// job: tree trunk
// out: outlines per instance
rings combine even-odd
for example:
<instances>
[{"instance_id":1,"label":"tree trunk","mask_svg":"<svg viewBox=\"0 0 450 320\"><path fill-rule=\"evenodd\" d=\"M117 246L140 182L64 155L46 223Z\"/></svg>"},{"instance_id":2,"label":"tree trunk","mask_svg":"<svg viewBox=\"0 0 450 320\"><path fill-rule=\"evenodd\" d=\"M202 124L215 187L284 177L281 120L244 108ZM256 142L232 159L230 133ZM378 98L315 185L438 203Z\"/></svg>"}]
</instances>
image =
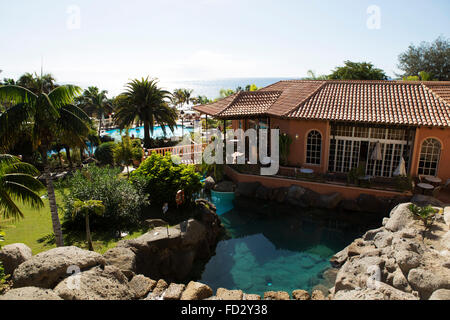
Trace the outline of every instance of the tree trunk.
<instances>
[{"instance_id":1,"label":"tree trunk","mask_svg":"<svg viewBox=\"0 0 450 320\"><path fill-rule=\"evenodd\" d=\"M57 208L55 193L53 183L50 176L50 172L47 159L47 152L43 150L42 155L44 165L44 169L46 184L51 214L52 220L53 229L57 246L59 247L64 246L63 240L63 236Z\"/></svg>"},{"instance_id":2,"label":"tree trunk","mask_svg":"<svg viewBox=\"0 0 450 320\"><path fill-rule=\"evenodd\" d=\"M84 148L82 147L79 148L80 152L80 161L83 162L84 160Z\"/></svg>"},{"instance_id":3,"label":"tree trunk","mask_svg":"<svg viewBox=\"0 0 450 320\"><path fill-rule=\"evenodd\" d=\"M100 116L99 123L98 134L100 137L101 132L102 124L103 113L101 113Z\"/></svg>"},{"instance_id":4,"label":"tree trunk","mask_svg":"<svg viewBox=\"0 0 450 320\"><path fill-rule=\"evenodd\" d=\"M88 245L88 247L90 251L94 251L90 230L89 219L89 215L86 211L85 217L86 223L86 234Z\"/></svg>"},{"instance_id":5,"label":"tree trunk","mask_svg":"<svg viewBox=\"0 0 450 320\"><path fill-rule=\"evenodd\" d=\"M145 120L144 123L144 147L148 149L151 147L150 134L150 126L148 120Z\"/></svg>"},{"instance_id":6,"label":"tree trunk","mask_svg":"<svg viewBox=\"0 0 450 320\"><path fill-rule=\"evenodd\" d=\"M69 165L69 168L72 169L73 167L73 165L70 152L70 148L69 146L65 146L66 154Z\"/></svg>"},{"instance_id":7,"label":"tree trunk","mask_svg":"<svg viewBox=\"0 0 450 320\"><path fill-rule=\"evenodd\" d=\"M60 167L63 168L63 165L60 151L59 149L57 153L58 156Z\"/></svg>"}]
</instances>

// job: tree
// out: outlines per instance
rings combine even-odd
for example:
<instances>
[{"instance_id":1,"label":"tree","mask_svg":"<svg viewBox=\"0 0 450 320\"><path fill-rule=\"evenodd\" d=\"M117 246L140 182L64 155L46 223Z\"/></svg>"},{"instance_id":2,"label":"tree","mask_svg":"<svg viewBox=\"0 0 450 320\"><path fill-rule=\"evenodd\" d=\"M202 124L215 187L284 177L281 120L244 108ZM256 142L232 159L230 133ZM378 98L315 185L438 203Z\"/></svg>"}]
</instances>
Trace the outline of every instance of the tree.
<instances>
[{"instance_id":1,"label":"tree","mask_svg":"<svg viewBox=\"0 0 450 320\"><path fill-rule=\"evenodd\" d=\"M373 63L363 62L359 62L345 61L345 66L337 67L328 78L335 80L387 80L388 78L383 70L374 67Z\"/></svg>"},{"instance_id":2,"label":"tree","mask_svg":"<svg viewBox=\"0 0 450 320\"><path fill-rule=\"evenodd\" d=\"M101 201L95 200L89 200L85 201L77 200L74 203L74 215L80 214L84 215L85 220L86 232L86 238L88 243L88 247L90 251L94 251L90 229L89 220L89 216L94 214L99 216L103 215L105 211L105 207Z\"/></svg>"},{"instance_id":3,"label":"tree","mask_svg":"<svg viewBox=\"0 0 450 320\"><path fill-rule=\"evenodd\" d=\"M200 96L200 95L194 98L193 99L193 103L196 104L202 105L207 104L212 102L213 101L209 99L209 98L205 96Z\"/></svg>"},{"instance_id":4,"label":"tree","mask_svg":"<svg viewBox=\"0 0 450 320\"><path fill-rule=\"evenodd\" d=\"M150 148L151 144L151 134L153 134L155 123L161 126L164 134L166 134L166 125L173 132L176 125L177 115L176 110L169 106L169 102L172 96L168 91L163 90L158 87L158 83L156 79L150 79L147 77L140 80L136 79L126 85L127 90L123 93L119 99L116 99L118 106L114 119L120 128L123 129L127 127L131 127L136 120L141 120L144 124L144 144L146 148Z\"/></svg>"},{"instance_id":5,"label":"tree","mask_svg":"<svg viewBox=\"0 0 450 320\"><path fill-rule=\"evenodd\" d=\"M99 91L98 87L90 87L85 90L81 96L76 99L77 105L82 109L88 114L91 115L95 112L99 119L98 134L100 135L101 128L105 113L112 111L112 105L111 101L107 97L107 91L105 90Z\"/></svg>"},{"instance_id":6,"label":"tree","mask_svg":"<svg viewBox=\"0 0 450 320\"><path fill-rule=\"evenodd\" d=\"M129 178L129 165L131 165L133 161L133 147L127 129L126 135L122 136L122 141L118 144L115 147L113 151L114 161L117 164L121 164L125 165L127 169L127 174Z\"/></svg>"},{"instance_id":7,"label":"tree","mask_svg":"<svg viewBox=\"0 0 450 320\"><path fill-rule=\"evenodd\" d=\"M32 74L33 73L25 73L17 80L15 84L19 86L24 87L37 94L42 91L47 94L58 86L55 82L54 77L50 74L43 74L42 76L38 76L36 73Z\"/></svg>"},{"instance_id":8,"label":"tree","mask_svg":"<svg viewBox=\"0 0 450 320\"><path fill-rule=\"evenodd\" d=\"M6 154L0 154L0 212L4 218L23 218L23 213L14 201L18 201L31 207L37 209L43 207L43 203L40 197L36 192L43 188L43 185L36 179L32 176L40 173L32 165L22 162L17 157Z\"/></svg>"},{"instance_id":9,"label":"tree","mask_svg":"<svg viewBox=\"0 0 450 320\"><path fill-rule=\"evenodd\" d=\"M316 75L314 71L312 70L308 70L307 73L307 77L304 77L303 80L327 80L328 78L328 76L326 75Z\"/></svg>"},{"instance_id":10,"label":"tree","mask_svg":"<svg viewBox=\"0 0 450 320\"><path fill-rule=\"evenodd\" d=\"M417 76L423 71L430 74L431 76L430 80L450 81L450 40L440 37L431 43L423 42L417 46L411 44L406 51L400 54L398 58L399 61L398 68L403 71L402 77Z\"/></svg>"},{"instance_id":11,"label":"tree","mask_svg":"<svg viewBox=\"0 0 450 320\"><path fill-rule=\"evenodd\" d=\"M53 226L57 246L63 246L63 237L56 202L55 193L52 180L50 176L50 170L48 160L48 152L51 146L57 139L58 134L63 131L85 136L90 131L86 124L90 118L79 108L72 104L74 98L81 90L80 88L72 85L66 85L57 87L47 94L42 89L37 94L24 87L11 85L0 87L0 101L7 101L13 105L0 115L0 141L5 142L11 141L13 136L19 134L24 127L29 126L32 133L31 137L33 149L39 151L42 158Z\"/></svg>"}]
</instances>

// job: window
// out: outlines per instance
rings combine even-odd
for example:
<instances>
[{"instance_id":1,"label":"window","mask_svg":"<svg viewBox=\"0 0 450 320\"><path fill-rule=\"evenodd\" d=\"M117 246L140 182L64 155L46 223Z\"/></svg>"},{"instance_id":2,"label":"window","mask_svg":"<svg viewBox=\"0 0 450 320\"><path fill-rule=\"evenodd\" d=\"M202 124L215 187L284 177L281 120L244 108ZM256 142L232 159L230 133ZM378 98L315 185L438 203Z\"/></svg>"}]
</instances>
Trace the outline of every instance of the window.
<instances>
[{"instance_id":1,"label":"window","mask_svg":"<svg viewBox=\"0 0 450 320\"><path fill-rule=\"evenodd\" d=\"M307 141L307 149L306 162L307 164L320 165L321 163L321 149L322 141L321 134L317 131L313 130L308 134Z\"/></svg>"},{"instance_id":2,"label":"window","mask_svg":"<svg viewBox=\"0 0 450 320\"><path fill-rule=\"evenodd\" d=\"M423 142L420 155L419 163L419 167L418 174L421 175L426 175L435 176L437 175L438 165L440 158L441 148L441 144L437 139L429 138Z\"/></svg>"}]
</instances>

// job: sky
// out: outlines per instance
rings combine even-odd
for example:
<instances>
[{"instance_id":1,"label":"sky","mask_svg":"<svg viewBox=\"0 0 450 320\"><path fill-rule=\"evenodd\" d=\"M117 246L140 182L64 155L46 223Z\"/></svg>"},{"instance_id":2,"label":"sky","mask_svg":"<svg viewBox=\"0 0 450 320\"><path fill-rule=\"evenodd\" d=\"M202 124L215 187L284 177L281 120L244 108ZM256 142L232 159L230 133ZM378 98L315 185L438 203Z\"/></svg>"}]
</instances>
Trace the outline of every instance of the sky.
<instances>
[{"instance_id":1,"label":"sky","mask_svg":"<svg viewBox=\"0 0 450 320\"><path fill-rule=\"evenodd\" d=\"M327 74L346 60L371 62L393 78L397 72L398 55L407 49L410 44L418 44L422 41L434 41L439 35L450 39L450 0L369 0L184 0L120 0L38 0L0 0L0 63L1 77L16 78L26 72L40 72L41 61L45 72L52 73L59 83L72 83L84 87L94 85L115 95L123 91L123 85L131 79L149 76L159 78L161 82L243 77L272 77L295 78L304 77L309 69L318 74Z\"/></svg>"}]
</instances>

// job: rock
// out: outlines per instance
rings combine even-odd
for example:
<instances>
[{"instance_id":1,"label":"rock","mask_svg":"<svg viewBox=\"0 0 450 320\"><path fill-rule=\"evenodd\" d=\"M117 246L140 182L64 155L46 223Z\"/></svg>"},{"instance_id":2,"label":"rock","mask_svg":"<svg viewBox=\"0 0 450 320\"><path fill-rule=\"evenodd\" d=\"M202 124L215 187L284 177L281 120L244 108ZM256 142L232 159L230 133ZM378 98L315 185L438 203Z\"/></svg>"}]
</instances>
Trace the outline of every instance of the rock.
<instances>
[{"instance_id":1,"label":"rock","mask_svg":"<svg viewBox=\"0 0 450 320\"><path fill-rule=\"evenodd\" d=\"M187 223L185 229L181 227L181 225L177 226L177 228L180 228L181 236L181 242L183 246L194 246L198 244L204 240L206 232L205 226L200 222L196 220L192 219L190 219Z\"/></svg>"},{"instance_id":2,"label":"rock","mask_svg":"<svg viewBox=\"0 0 450 320\"><path fill-rule=\"evenodd\" d=\"M219 192L234 192L235 186L233 182L231 181L222 181L214 186L213 190Z\"/></svg>"},{"instance_id":3,"label":"rock","mask_svg":"<svg viewBox=\"0 0 450 320\"><path fill-rule=\"evenodd\" d=\"M450 231L448 231L441 239L441 245L448 250L450 250Z\"/></svg>"},{"instance_id":4,"label":"rock","mask_svg":"<svg viewBox=\"0 0 450 320\"><path fill-rule=\"evenodd\" d=\"M391 212L390 217L388 221L385 226L386 229L393 232L396 232L403 229L404 228L406 228L409 224L414 223L414 218L408 207L411 204L407 203L404 203L406 204L401 204L394 208Z\"/></svg>"},{"instance_id":5,"label":"rock","mask_svg":"<svg viewBox=\"0 0 450 320\"><path fill-rule=\"evenodd\" d=\"M423 195L421 194L416 194L412 197L411 202L421 207L424 207L430 205L436 207L441 207L441 208L445 206L444 203L437 199L430 196Z\"/></svg>"},{"instance_id":6,"label":"rock","mask_svg":"<svg viewBox=\"0 0 450 320\"><path fill-rule=\"evenodd\" d=\"M293 299L298 300L310 300L311 298L308 292L304 290L294 290L292 293L292 295Z\"/></svg>"},{"instance_id":7,"label":"rock","mask_svg":"<svg viewBox=\"0 0 450 320\"><path fill-rule=\"evenodd\" d=\"M161 219L149 219L145 220L145 222L146 226L150 229L153 229L157 227L165 227L170 224Z\"/></svg>"},{"instance_id":8,"label":"rock","mask_svg":"<svg viewBox=\"0 0 450 320\"><path fill-rule=\"evenodd\" d=\"M161 300L165 292L168 288L169 285L167 283L164 279L160 279L156 284L152 292L151 291L145 299L146 300Z\"/></svg>"},{"instance_id":9,"label":"rock","mask_svg":"<svg viewBox=\"0 0 450 320\"><path fill-rule=\"evenodd\" d=\"M360 195L356 200L358 207L365 211L365 212L374 213L382 213L386 211L386 204L381 200L377 197L369 194L360 194Z\"/></svg>"},{"instance_id":10,"label":"rock","mask_svg":"<svg viewBox=\"0 0 450 320\"><path fill-rule=\"evenodd\" d=\"M362 211L358 204L357 200L346 199L342 200L339 207L345 211L353 211L357 212Z\"/></svg>"},{"instance_id":11,"label":"rock","mask_svg":"<svg viewBox=\"0 0 450 320\"><path fill-rule=\"evenodd\" d=\"M13 274L14 271L19 265L32 257L32 251L29 247L22 243L17 243L3 246L0 252L0 260L4 268L5 274Z\"/></svg>"},{"instance_id":12,"label":"rock","mask_svg":"<svg viewBox=\"0 0 450 320\"><path fill-rule=\"evenodd\" d=\"M356 290L346 290L340 291L334 294L333 300L420 300L415 295L408 293L403 292L388 285L384 283L380 282L377 284L377 288L367 288Z\"/></svg>"},{"instance_id":13,"label":"rock","mask_svg":"<svg viewBox=\"0 0 450 320\"><path fill-rule=\"evenodd\" d=\"M403 273L400 269L398 269L394 272L392 282L392 286L397 289L408 293L412 292L412 289L409 284Z\"/></svg>"},{"instance_id":14,"label":"rock","mask_svg":"<svg viewBox=\"0 0 450 320\"><path fill-rule=\"evenodd\" d=\"M379 248L384 248L390 246L392 243L393 238L392 233L384 231L385 232L380 232L375 235L373 240L376 247Z\"/></svg>"},{"instance_id":15,"label":"rock","mask_svg":"<svg viewBox=\"0 0 450 320\"><path fill-rule=\"evenodd\" d=\"M156 281L144 276L145 275L135 275L129 283L130 288L133 290L137 299L140 299L144 297L151 291L154 289L156 285Z\"/></svg>"},{"instance_id":16,"label":"rock","mask_svg":"<svg viewBox=\"0 0 450 320\"><path fill-rule=\"evenodd\" d=\"M130 248L122 247L116 247L107 251L103 256L106 261L106 264L115 266L121 270L130 280L137 271L136 262L136 255Z\"/></svg>"},{"instance_id":17,"label":"rock","mask_svg":"<svg viewBox=\"0 0 450 320\"><path fill-rule=\"evenodd\" d=\"M62 279L69 276L68 268L74 266L82 270L101 265L105 265L106 262L102 255L95 252L84 250L74 246L68 247L59 247L37 254L20 265L14 272L13 277L14 287L21 287L34 286L44 288L52 288Z\"/></svg>"},{"instance_id":18,"label":"rock","mask_svg":"<svg viewBox=\"0 0 450 320\"><path fill-rule=\"evenodd\" d=\"M318 208L329 209L335 209L343 199L343 198L342 194L338 193L331 193L333 194L325 195L320 195L318 200L317 201L316 205Z\"/></svg>"},{"instance_id":19,"label":"rock","mask_svg":"<svg viewBox=\"0 0 450 320\"><path fill-rule=\"evenodd\" d=\"M250 198L254 198L257 190L261 184L258 182L239 182L236 189L235 194L237 197L240 196L248 197Z\"/></svg>"},{"instance_id":20,"label":"rock","mask_svg":"<svg viewBox=\"0 0 450 320\"><path fill-rule=\"evenodd\" d=\"M181 300L202 300L211 297L213 294L212 289L208 286L204 284L198 282L190 281L182 295Z\"/></svg>"},{"instance_id":21,"label":"rock","mask_svg":"<svg viewBox=\"0 0 450 320\"><path fill-rule=\"evenodd\" d=\"M450 228L450 206L449 206L444 209L444 220L447 226Z\"/></svg>"},{"instance_id":22,"label":"rock","mask_svg":"<svg viewBox=\"0 0 450 320\"><path fill-rule=\"evenodd\" d=\"M357 239L351 244L347 247L347 253L348 257L350 257L358 255L362 255L367 253L376 249L373 245L370 244L370 245L365 242L361 239Z\"/></svg>"},{"instance_id":23,"label":"rock","mask_svg":"<svg viewBox=\"0 0 450 320\"><path fill-rule=\"evenodd\" d=\"M290 298L289 293L288 293L284 291L278 291L276 292L274 291L264 292L264 300L290 300Z\"/></svg>"},{"instance_id":24,"label":"rock","mask_svg":"<svg viewBox=\"0 0 450 320\"><path fill-rule=\"evenodd\" d=\"M312 292L311 299L312 300L326 300L326 298L324 294L321 290L315 290Z\"/></svg>"},{"instance_id":25,"label":"rock","mask_svg":"<svg viewBox=\"0 0 450 320\"><path fill-rule=\"evenodd\" d=\"M416 268L420 265L420 255L414 252L405 250L395 250L393 253L396 261L401 270L404 274L408 274L408 273L411 269Z\"/></svg>"},{"instance_id":26,"label":"rock","mask_svg":"<svg viewBox=\"0 0 450 320\"><path fill-rule=\"evenodd\" d=\"M242 290L229 290L222 288L218 288L215 296L223 300L242 300L243 298L243 294Z\"/></svg>"},{"instance_id":27,"label":"rock","mask_svg":"<svg viewBox=\"0 0 450 320\"><path fill-rule=\"evenodd\" d=\"M345 248L333 256L330 260L331 265L335 268L339 268L347 261L348 257L348 247Z\"/></svg>"},{"instance_id":28,"label":"rock","mask_svg":"<svg viewBox=\"0 0 450 320\"><path fill-rule=\"evenodd\" d=\"M135 298L134 292L128 284L128 281L125 275L115 266L107 266L103 268L97 267L91 269L69 277L64 280L57 285L53 291L65 300L130 300Z\"/></svg>"},{"instance_id":29,"label":"rock","mask_svg":"<svg viewBox=\"0 0 450 320\"><path fill-rule=\"evenodd\" d=\"M416 268L409 271L408 276L408 281L410 285L414 290L419 292L421 299L427 300L431 296L434 291L441 289L450 289L450 272L442 273L435 270L432 271L420 268Z\"/></svg>"},{"instance_id":30,"label":"rock","mask_svg":"<svg viewBox=\"0 0 450 320\"><path fill-rule=\"evenodd\" d=\"M256 199L264 200L268 200L269 199L270 191L272 191L268 188L262 185L261 186L260 185L256 191L255 195Z\"/></svg>"},{"instance_id":31,"label":"rock","mask_svg":"<svg viewBox=\"0 0 450 320\"><path fill-rule=\"evenodd\" d=\"M286 197L286 201L290 204L294 206L303 207L307 207L307 204L304 204L303 199L303 198L306 193L306 188L296 185L292 185L287 191Z\"/></svg>"},{"instance_id":32,"label":"rock","mask_svg":"<svg viewBox=\"0 0 450 320\"><path fill-rule=\"evenodd\" d=\"M274 200L275 201L278 203L284 203L286 201L288 192L288 188L282 187L283 188L278 188L276 192L276 196Z\"/></svg>"},{"instance_id":33,"label":"rock","mask_svg":"<svg viewBox=\"0 0 450 320\"><path fill-rule=\"evenodd\" d=\"M450 300L450 290L446 289L441 289L434 291L432 295L430 296L429 300Z\"/></svg>"},{"instance_id":34,"label":"rock","mask_svg":"<svg viewBox=\"0 0 450 320\"><path fill-rule=\"evenodd\" d=\"M205 191L206 190L211 190L215 185L215 180L210 176L209 176L205 179L204 184Z\"/></svg>"},{"instance_id":35,"label":"rock","mask_svg":"<svg viewBox=\"0 0 450 320\"><path fill-rule=\"evenodd\" d=\"M255 301L257 300L261 300L261 299L260 295L254 294L244 294L243 300L251 300Z\"/></svg>"},{"instance_id":36,"label":"rock","mask_svg":"<svg viewBox=\"0 0 450 320\"><path fill-rule=\"evenodd\" d=\"M163 296L163 300L180 300L182 296L182 294L186 287L184 284L179 284L171 283L165 292Z\"/></svg>"},{"instance_id":37,"label":"rock","mask_svg":"<svg viewBox=\"0 0 450 320\"><path fill-rule=\"evenodd\" d=\"M343 290L351 290L364 287L371 283L371 279L376 278L376 273L380 274L384 266L385 262L381 257L365 257L355 256L347 261L340 269L337 275L335 286L335 292Z\"/></svg>"},{"instance_id":38,"label":"rock","mask_svg":"<svg viewBox=\"0 0 450 320\"><path fill-rule=\"evenodd\" d=\"M370 241L374 240L375 236L379 233L385 230L382 226L381 228L370 230L365 233L362 238L366 241Z\"/></svg>"},{"instance_id":39,"label":"rock","mask_svg":"<svg viewBox=\"0 0 450 320\"><path fill-rule=\"evenodd\" d=\"M24 287L8 290L5 295L0 295L0 300L62 300L62 298L57 295L53 290L49 289L44 289L36 287Z\"/></svg>"}]
</instances>

